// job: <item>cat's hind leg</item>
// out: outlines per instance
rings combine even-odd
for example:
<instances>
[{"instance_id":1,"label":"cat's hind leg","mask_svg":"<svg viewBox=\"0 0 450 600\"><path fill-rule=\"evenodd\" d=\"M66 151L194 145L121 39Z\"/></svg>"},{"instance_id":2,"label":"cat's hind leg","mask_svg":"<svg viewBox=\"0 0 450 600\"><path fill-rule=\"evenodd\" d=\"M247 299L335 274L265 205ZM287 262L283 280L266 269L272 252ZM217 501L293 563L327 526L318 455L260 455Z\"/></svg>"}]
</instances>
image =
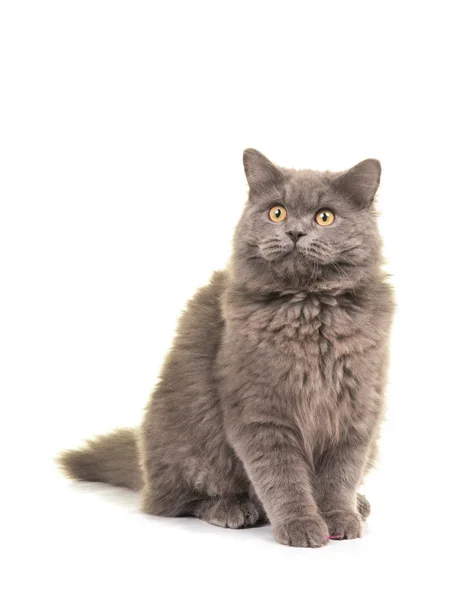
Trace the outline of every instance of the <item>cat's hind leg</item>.
<instances>
[{"instance_id":1,"label":"cat's hind leg","mask_svg":"<svg viewBox=\"0 0 450 600\"><path fill-rule=\"evenodd\" d=\"M214 525L228 528L237 529L253 526L266 521L266 517L261 505L256 500L252 500L247 494L236 495L232 494L224 497L217 497L209 498L199 501L194 510L194 515L203 520Z\"/></svg>"},{"instance_id":2,"label":"cat's hind leg","mask_svg":"<svg viewBox=\"0 0 450 600\"><path fill-rule=\"evenodd\" d=\"M150 514L170 517L185 516L193 516L217 526L234 529L245 528L268 522L264 509L257 498L251 499L248 494L229 494L221 496L203 496L185 487L184 489L179 485L171 489L158 487L154 485L144 487L142 494L142 506L144 511Z\"/></svg>"}]
</instances>

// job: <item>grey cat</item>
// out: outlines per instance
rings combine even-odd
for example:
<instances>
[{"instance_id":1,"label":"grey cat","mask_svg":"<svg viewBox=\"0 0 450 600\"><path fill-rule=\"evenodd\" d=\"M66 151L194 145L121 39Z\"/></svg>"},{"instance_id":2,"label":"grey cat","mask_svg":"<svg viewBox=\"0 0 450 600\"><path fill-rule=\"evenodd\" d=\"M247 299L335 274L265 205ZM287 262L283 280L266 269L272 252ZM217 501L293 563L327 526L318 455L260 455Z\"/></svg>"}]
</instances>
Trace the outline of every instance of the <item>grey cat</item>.
<instances>
[{"instance_id":1,"label":"grey cat","mask_svg":"<svg viewBox=\"0 0 450 600\"><path fill-rule=\"evenodd\" d=\"M357 492L364 476L373 463L382 415L390 330L393 311L393 293L382 270L381 242L373 202L382 171L378 160L369 159L342 173L288 170L275 165L255 149L244 151L244 167L249 186L249 197L235 232L233 252L227 271L216 272L208 285L200 289L189 303L179 323L177 334L139 430L119 430L91 441L83 449L67 451L59 459L68 475L79 480L101 481L142 491L142 509L149 514L171 516L193 515L220 527L243 528L270 521L276 541L292 546L321 547L331 538L352 539L362 535L362 522L370 512L368 500Z\"/></svg>"}]
</instances>

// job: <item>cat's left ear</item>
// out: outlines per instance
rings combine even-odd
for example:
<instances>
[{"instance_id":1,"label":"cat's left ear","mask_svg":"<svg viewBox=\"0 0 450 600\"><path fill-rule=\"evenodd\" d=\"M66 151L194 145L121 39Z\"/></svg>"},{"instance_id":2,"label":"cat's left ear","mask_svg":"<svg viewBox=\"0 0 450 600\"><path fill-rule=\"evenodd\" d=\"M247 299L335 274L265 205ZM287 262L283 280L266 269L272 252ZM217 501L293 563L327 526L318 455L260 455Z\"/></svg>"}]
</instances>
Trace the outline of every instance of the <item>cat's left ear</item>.
<instances>
[{"instance_id":1,"label":"cat's left ear","mask_svg":"<svg viewBox=\"0 0 450 600\"><path fill-rule=\"evenodd\" d=\"M379 161L375 159L366 159L350 169L335 176L332 180L332 184L335 188L349 196L361 208L367 208L371 205L380 182L381 172L381 165Z\"/></svg>"}]
</instances>

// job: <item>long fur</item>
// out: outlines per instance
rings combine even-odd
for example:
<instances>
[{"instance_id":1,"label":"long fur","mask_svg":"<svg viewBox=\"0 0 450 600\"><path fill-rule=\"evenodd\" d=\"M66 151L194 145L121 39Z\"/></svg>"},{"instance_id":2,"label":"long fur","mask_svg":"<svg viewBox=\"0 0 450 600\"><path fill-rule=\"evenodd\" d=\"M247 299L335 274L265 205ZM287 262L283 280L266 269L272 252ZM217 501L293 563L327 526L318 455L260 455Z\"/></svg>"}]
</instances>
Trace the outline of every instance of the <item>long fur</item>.
<instances>
[{"instance_id":1,"label":"long fur","mask_svg":"<svg viewBox=\"0 0 450 600\"><path fill-rule=\"evenodd\" d=\"M143 483L142 474L139 466L137 436L137 431L132 429L118 429L106 435L101 435L87 442L84 447L76 450L66 450L59 458L60 465L68 476L76 480L97 481L128 488L135 490L141 490Z\"/></svg>"},{"instance_id":2,"label":"long fur","mask_svg":"<svg viewBox=\"0 0 450 600\"><path fill-rule=\"evenodd\" d=\"M377 160L369 159L342 173L303 171L279 168L254 149L244 152L244 166L249 185L249 198L236 230L232 257L228 269L214 274L209 284L199 290L188 304L139 430L119 430L89 442L84 449L65 452L60 460L68 476L141 490L143 511L165 516L194 515L216 525L236 528L271 521L275 538L284 545L317 547L325 544L329 536L350 539L362 535L362 519L369 515L370 505L357 491L376 454L378 434L383 414L390 331L394 304L392 290L382 269L381 244L373 202L382 170ZM323 209L332 210L336 220L328 227L320 227L315 215ZM276 224L268 218L271 206L283 205L288 218Z\"/></svg>"}]
</instances>

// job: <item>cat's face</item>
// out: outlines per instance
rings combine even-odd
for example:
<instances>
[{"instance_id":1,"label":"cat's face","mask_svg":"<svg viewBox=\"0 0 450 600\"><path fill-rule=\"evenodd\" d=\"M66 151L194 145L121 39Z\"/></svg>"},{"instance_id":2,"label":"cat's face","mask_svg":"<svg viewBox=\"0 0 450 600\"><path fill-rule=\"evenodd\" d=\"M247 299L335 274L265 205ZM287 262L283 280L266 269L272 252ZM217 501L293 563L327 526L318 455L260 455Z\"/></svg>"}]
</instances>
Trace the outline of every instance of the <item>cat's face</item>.
<instances>
[{"instance_id":1,"label":"cat's face","mask_svg":"<svg viewBox=\"0 0 450 600\"><path fill-rule=\"evenodd\" d=\"M380 265L380 243L375 214L372 207L372 202L379 183L381 168L378 161L370 159L343 173L338 173L288 170L277 167L256 150L246 150L244 154L244 165L250 188L249 199L237 228L235 239L235 270L240 276L266 288L282 289L331 290L352 288Z\"/></svg>"}]
</instances>

